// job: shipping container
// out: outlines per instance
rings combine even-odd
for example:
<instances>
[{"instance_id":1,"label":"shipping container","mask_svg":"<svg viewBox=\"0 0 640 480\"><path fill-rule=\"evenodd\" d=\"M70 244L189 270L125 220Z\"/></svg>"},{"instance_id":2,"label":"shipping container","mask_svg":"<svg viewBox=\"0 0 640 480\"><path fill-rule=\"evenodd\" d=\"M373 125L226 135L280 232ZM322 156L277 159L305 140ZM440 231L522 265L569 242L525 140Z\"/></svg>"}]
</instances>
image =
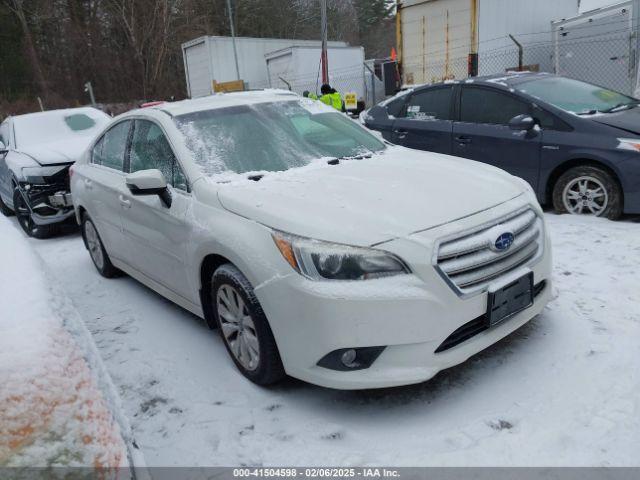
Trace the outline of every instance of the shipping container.
<instances>
[{"instance_id":1,"label":"shipping container","mask_svg":"<svg viewBox=\"0 0 640 480\"><path fill-rule=\"evenodd\" d=\"M272 52L265 55L270 87L289 89L299 94L308 91L319 95L322 82L320 68L321 48L317 46L294 46ZM363 47L339 47L331 46L327 49L329 72L329 82L331 86L341 93L352 92L356 93L359 100L366 101L367 91L365 83L365 60Z\"/></svg>"},{"instance_id":2,"label":"shipping container","mask_svg":"<svg viewBox=\"0 0 640 480\"><path fill-rule=\"evenodd\" d=\"M203 36L182 44L182 49L188 96L192 98L212 94L214 81L220 83L238 80L234 57L233 41L231 37L211 36ZM281 49L294 46L319 46L321 41L313 40L302 40L236 37L236 43L240 80L245 81L245 88L256 89L268 87L269 83L265 59L265 54ZM349 45L344 42L328 42L329 47L343 47Z\"/></svg>"},{"instance_id":3,"label":"shipping container","mask_svg":"<svg viewBox=\"0 0 640 480\"><path fill-rule=\"evenodd\" d=\"M477 54L477 66L475 73L480 75L497 73L518 67L518 49L513 40L509 38L510 33L523 47L523 64L533 69L546 70L552 68L551 60L552 48L550 39L551 21L577 15L579 0L401 0L398 5L397 27L399 51L404 84L430 83L445 79L466 78L471 72L470 54Z\"/></svg>"}]
</instances>

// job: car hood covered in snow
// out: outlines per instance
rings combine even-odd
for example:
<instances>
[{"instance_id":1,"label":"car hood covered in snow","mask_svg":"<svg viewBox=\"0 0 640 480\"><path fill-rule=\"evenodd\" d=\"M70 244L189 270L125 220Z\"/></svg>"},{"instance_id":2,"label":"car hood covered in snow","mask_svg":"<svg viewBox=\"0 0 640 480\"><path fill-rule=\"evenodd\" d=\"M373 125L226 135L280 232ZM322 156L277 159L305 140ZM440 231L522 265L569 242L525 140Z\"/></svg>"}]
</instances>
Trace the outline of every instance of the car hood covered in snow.
<instances>
[{"instance_id":1,"label":"car hood covered in snow","mask_svg":"<svg viewBox=\"0 0 640 480\"><path fill-rule=\"evenodd\" d=\"M420 152L399 147L390 147L385 152L360 160L343 160L337 166L321 162L284 172L268 173L258 182L244 181L221 185L218 196L223 206L230 211L282 231L312 238L354 245L371 245L447 223L505 202L523 193L526 188L523 183L501 170L479 163L439 154Z\"/></svg>"},{"instance_id":2,"label":"car hood covered in snow","mask_svg":"<svg viewBox=\"0 0 640 480\"><path fill-rule=\"evenodd\" d=\"M63 140L24 147L19 149L19 151L29 156L42 165L50 165L57 164L72 163L79 159L91 141L93 136L88 135L76 138Z\"/></svg>"}]
</instances>

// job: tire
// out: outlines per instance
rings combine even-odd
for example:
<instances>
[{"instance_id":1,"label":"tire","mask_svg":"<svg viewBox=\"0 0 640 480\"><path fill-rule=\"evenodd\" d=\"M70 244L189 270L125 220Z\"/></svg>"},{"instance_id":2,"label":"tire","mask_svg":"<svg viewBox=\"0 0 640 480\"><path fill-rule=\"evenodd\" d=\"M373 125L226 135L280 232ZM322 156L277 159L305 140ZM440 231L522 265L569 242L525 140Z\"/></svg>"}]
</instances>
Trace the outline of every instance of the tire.
<instances>
[{"instance_id":1,"label":"tire","mask_svg":"<svg viewBox=\"0 0 640 480\"><path fill-rule=\"evenodd\" d=\"M82 235L85 245L96 268L101 275L106 278L112 278L117 276L120 274L120 270L113 266L101 240L101 239L93 222L86 213L82 218Z\"/></svg>"},{"instance_id":2,"label":"tire","mask_svg":"<svg viewBox=\"0 0 640 480\"><path fill-rule=\"evenodd\" d=\"M275 340L267 319L249 281L236 267L226 263L217 269L212 276L211 298L215 320L226 348L236 366L244 376L256 384L265 386L278 382L286 376Z\"/></svg>"},{"instance_id":3,"label":"tire","mask_svg":"<svg viewBox=\"0 0 640 480\"><path fill-rule=\"evenodd\" d=\"M623 194L620 186L614 177L608 172L598 167L590 166L580 166L569 169L556 182L553 189L553 207L559 213L585 214L599 216L614 220L618 219L622 215L623 205Z\"/></svg>"},{"instance_id":4,"label":"tire","mask_svg":"<svg viewBox=\"0 0 640 480\"><path fill-rule=\"evenodd\" d=\"M41 239L48 238L53 235L58 231L58 224L48 225L38 225L33 221L30 209L27 203L27 201L22 194L19 187L15 187L13 195L14 211L18 220L18 222L27 235L34 238Z\"/></svg>"},{"instance_id":5,"label":"tire","mask_svg":"<svg viewBox=\"0 0 640 480\"><path fill-rule=\"evenodd\" d=\"M4 216L9 217L14 215L14 211L12 210L5 204L0 195L0 211Z\"/></svg>"}]
</instances>

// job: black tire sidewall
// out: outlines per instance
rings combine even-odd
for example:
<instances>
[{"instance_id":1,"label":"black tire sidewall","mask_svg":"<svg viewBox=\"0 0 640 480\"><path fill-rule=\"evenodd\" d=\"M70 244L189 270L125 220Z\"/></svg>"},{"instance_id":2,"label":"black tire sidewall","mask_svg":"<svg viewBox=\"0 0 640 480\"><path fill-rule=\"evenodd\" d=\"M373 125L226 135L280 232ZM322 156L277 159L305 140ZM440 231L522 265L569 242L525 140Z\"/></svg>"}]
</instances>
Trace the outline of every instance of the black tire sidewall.
<instances>
[{"instance_id":1,"label":"black tire sidewall","mask_svg":"<svg viewBox=\"0 0 640 480\"><path fill-rule=\"evenodd\" d=\"M14 211L9 208L4 202L0 195L0 211L4 216L9 217L14 215Z\"/></svg>"},{"instance_id":2,"label":"black tire sidewall","mask_svg":"<svg viewBox=\"0 0 640 480\"><path fill-rule=\"evenodd\" d=\"M85 214L82 218L82 226L81 231L84 244L88 251L88 244L86 238L86 224L91 223L96 233L104 261L102 268L98 267L94 260L92 255L89 253L90 258L96 269L104 278L111 278L117 275L118 271L113 265L110 260L97 229L94 223L89 216Z\"/></svg>"},{"instance_id":3,"label":"black tire sidewall","mask_svg":"<svg viewBox=\"0 0 640 480\"><path fill-rule=\"evenodd\" d=\"M13 194L13 199L14 207L16 214L17 219L18 217L18 222L25 233L30 237L42 239L48 237L48 229L44 226L39 226L34 223L32 219L30 220L31 228L25 225L21 219L19 214L17 213L18 209L17 205L20 201L26 203L26 202L19 187L15 186Z\"/></svg>"},{"instance_id":4,"label":"black tire sidewall","mask_svg":"<svg viewBox=\"0 0 640 480\"><path fill-rule=\"evenodd\" d=\"M254 293L251 285L244 275L235 267L229 263L218 268L212 276L211 289L211 298L213 315L227 352L236 366L244 376L253 382L260 385L267 385L275 383L283 378L285 374L275 340L267 319L261 306ZM258 366L255 370L246 370L235 357L222 332L221 323L217 311L216 299L218 290L222 285L229 285L238 291L249 311L256 329L260 351L260 356Z\"/></svg>"},{"instance_id":5,"label":"black tire sidewall","mask_svg":"<svg viewBox=\"0 0 640 480\"><path fill-rule=\"evenodd\" d=\"M579 166L570 169L561 176L554 185L553 194L553 205L556 212L561 213L568 213L563 201L563 192L566 185L576 178L584 176L589 176L597 179L603 184L606 190L608 198L608 204L606 210L599 216L614 220L621 216L623 207L623 200L621 188L618 183L612 175L606 171L600 168L592 166Z\"/></svg>"}]
</instances>

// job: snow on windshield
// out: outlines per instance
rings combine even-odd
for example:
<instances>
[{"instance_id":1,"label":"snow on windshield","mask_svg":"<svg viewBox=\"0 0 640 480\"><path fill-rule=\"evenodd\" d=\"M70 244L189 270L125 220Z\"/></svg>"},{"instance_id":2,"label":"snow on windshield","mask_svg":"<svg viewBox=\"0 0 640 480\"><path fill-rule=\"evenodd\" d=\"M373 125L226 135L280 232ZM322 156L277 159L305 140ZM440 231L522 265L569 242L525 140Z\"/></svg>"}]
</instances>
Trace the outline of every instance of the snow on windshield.
<instances>
[{"instance_id":1,"label":"snow on windshield","mask_svg":"<svg viewBox=\"0 0 640 480\"><path fill-rule=\"evenodd\" d=\"M309 164L314 159L325 157L347 157L381 150L385 148L382 142L339 112L324 108L314 101L304 100L294 100L233 106L180 115L174 119L196 164L200 166L205 175L212 176L227 172L243 173L284 171Z\"/></svg>"},{"instance_id":2,"label":"snow on windshield","mask_svg":"<svg viewBox=\"0 0 640 480\"><path fill-rule=\"evenodd\" d=\"M100 128L109 121L110 117L96 109L88 108L39 112L15 117L14 122L16 141L17 147L23 147L63 140L68 138L92 136Z\"/></svg>"}]
</instances>

